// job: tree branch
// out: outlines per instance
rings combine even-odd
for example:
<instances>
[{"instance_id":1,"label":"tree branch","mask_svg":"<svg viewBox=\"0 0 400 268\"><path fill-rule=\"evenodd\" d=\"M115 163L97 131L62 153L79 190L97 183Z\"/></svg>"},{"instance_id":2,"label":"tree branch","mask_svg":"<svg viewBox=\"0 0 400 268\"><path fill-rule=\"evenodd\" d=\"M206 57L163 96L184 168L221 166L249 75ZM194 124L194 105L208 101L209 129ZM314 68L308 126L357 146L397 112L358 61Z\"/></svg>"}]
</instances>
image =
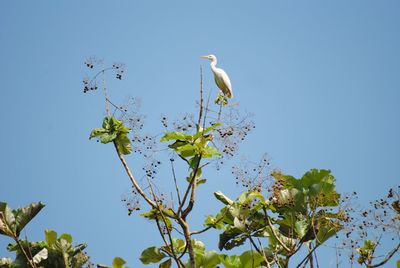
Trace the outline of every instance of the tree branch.
<instances>
[{"instance_id":1,"label":"tree branch","mask_svg":"<svg viewBox=\"0 0 400 268\"><path fill-rule=\"evenodd\" d=\"M115 141L113 141L113 143L119 158L125 170L133 185L137 191L152 208L157 208L157 206L144 192L141 188L130 170L128 165L123 156L119 151Z\"/></svg>"}]
</instances>

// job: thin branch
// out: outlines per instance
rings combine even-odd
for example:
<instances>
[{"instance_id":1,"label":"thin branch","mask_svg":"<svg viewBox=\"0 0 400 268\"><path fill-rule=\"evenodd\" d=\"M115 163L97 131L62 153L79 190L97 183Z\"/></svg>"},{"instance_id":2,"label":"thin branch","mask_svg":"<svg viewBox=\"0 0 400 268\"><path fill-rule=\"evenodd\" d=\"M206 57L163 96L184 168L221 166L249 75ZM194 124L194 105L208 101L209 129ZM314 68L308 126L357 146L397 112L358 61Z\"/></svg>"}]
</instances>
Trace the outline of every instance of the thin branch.
<instances>
[{"instance_id":1,"label":"thin branch","mask_svg":"<svg viewBox=\"0 0 400 268\"><path fill-rule=\"evenodd\" d=\"M186 208L187 209L184 209L182 213L182 217L184 220L193 208L195 200L195 196L197 183L197 179L196 179L198 171L199 171L200 162L202 158L200 153L199 158L199 160L194 170L193 171L193 175L190 182L189 186L185 194L184 198L182 202L182 206L185 202L190 188L192 188L191 194L190 198L189 203Z\"/></svg>"},{"instance_id":2,"label":"thin branch","mask_svg":"<svg viewBox=\"0 0 400 268\"><path fill-rule=\"evenodd\" d=\"M182 228L184 232L184 236L186 241L186 245L184 253L185 252L187 248L187 250L189 254L189 267L191 268L195 268L196 264L193 246L192 244L190 232L189 227L187 223L183 218L178 216L176 219L179 224Z\"/></svg>"},{"instance_id":3,"label":"thin branch","mask_svg":"<svg viewBox=\"0 0 400 268\"><path fill-rule=\"evenodd\" d=\"M400 248L400 243L387 255L386 256L382 261L376 264L366 266L371 268L375 267L378 267L383 265L390 260L393 256Z\"/></svg>"},{"instance_id":4,"label":"thin branch","mask_svg":"<svg viewBox=\"0 0 400 268\"><path fill-rule=\"evenodd\" d=\"M176 191L177 195L178 201L179 206L181 206L182 202L181 201L179 188L177 182L175 171L173 163L173 161L170 161L171 165L172 172L175 186Z\"/></svg>"},{"instance_id":5,"label":"thin branch","mask_svg":"<svg viewBox=\"0 0 400 268\"><path fill-rule=\"evenodd\" d=\"M116 149L118 156L126 172L132 183L137 191L152 208L157 208L157 206L144 192L141 188L130 170L128 165L123 156L119 151L116 143L113 141L115 149Z\"/></svg>"},{"instance_id":6,"label":"thin branch","mask_svg":"<svg viewBox=\"0 0 400 268\"><path fill-rule=\"evenodd\" d=\"M18 238L17 237L13 237L18 246L22 252L28 263L30 267L35 268L36 268L36 266L34 262L29 258L25 250L21 244Z\"/></svg>"},{"instance_id":7,"label":"thin branch","mask_svg":"<svg viewBox=\"0 0 400 268\"><path fill-rule=\"evenodd\" d=\"M103 91L105 99L106 105L105 110L106 108L106 114L109 115L109 105L107 92L106 81L104 68L103 67L102 75Z\"/></svg>"},{"instance_id":8,"label":"thin branch","mask_svg":"<svg viewBox=\"0 0 400 268\"><path fill-rule=\"evenodd\" d=\"M200 66L200 105L198 121L198 129L200 126L203 113L203 77L202 66Z\"/></svg>"},{"instance_id":9,"label":"thin branch","mask_svg":"<svg viewBox=\"0 0 400 268\"><path fill-rule=\"evenodd\" d=\"M171 234L171 233L168 227L167 221L162 210L159 205L157 205L157 209L161 216L164 224L166 227L168 238L170 242L169 245L166 240L160 224L156 216L156 220L157 226L166 246L171 250L171 253L173 258L177 264L179 268L181 267L181 263L183 265L176 255L173 244L173 240ZM151 183L148 178L147 178L151 193L153 197L155 203L158 204L159 200L155 194Z\"/></svg>"},{"instance_id":10,"label":"thin branch","mask_svg":"<svg viewBox=\"0 0 400 268\"><path fill-rule=\"evenodd\" d=\"M208 115L209 107L210 100L211 94L211 90L208 95L206 108L205 109L205 113L203 121L203 128L205 128L207 116Z\"/></svg>"},{"instance_id":11,"label":"thin branch","mask_svg":"<svg viewBox=\"0 0 400 268\"><path fill-rule=\"evenodd\" d=\"M262 256L264 261L266 262L268 267L271 267L263 249L262 248L261 246L261 251L255 243L250 234L248 237L251 243L254 247L257 252Z\"/></svg>"},{"instance_id":12,"label":"thin branch","mask_svg":"<svg viewBox=\"0 0 400 268\"><path fill-rule=\"evenodd\" d=\"M269 226L270 227L275 239L276 239L283 248L289 253L290 253L293 251L287 247L286 244L283 243L277 235L268 215L266 209L265 211L265 207L263 210L265 215L267 219L267 222Z\"/></svg>"},{"instance_id":13,"label":"thin branch","mask_svg":"<svg viewBox=\"0 0 400 268\"><path fill-rule=\"evenodd\" d=\"M309 252L297 266L297 268L301 267L301 266L306 260L307 262L311 254L313 254L313 252L320 246L318 245L316 246L310 251Z\"/></svg>"}]
</instances>

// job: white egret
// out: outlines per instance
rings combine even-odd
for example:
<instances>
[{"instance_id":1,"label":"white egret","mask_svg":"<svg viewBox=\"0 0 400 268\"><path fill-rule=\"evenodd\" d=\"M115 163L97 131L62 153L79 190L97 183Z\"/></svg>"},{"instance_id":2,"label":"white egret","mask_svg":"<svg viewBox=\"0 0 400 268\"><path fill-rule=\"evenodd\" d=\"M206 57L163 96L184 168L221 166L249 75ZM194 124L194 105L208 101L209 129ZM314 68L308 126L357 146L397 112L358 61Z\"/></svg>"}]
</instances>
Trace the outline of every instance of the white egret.
<instances>
[{"instance_id":1,"label":"white egret","mask_svg":"<svg viewBox=\"0 0 400 268\"><path fill-rule=\"evenodd\" d=\"M214 75L214 79L218 87L226 97L231 98L233 97L232 88L230 80L228 76L224 70L216 67L217 61L217 59L215 55L209 55L205 56L201 56L201 58L203 58L211 60L211 64L210 64L212 71Z\"/></svg>"}]
</instances>

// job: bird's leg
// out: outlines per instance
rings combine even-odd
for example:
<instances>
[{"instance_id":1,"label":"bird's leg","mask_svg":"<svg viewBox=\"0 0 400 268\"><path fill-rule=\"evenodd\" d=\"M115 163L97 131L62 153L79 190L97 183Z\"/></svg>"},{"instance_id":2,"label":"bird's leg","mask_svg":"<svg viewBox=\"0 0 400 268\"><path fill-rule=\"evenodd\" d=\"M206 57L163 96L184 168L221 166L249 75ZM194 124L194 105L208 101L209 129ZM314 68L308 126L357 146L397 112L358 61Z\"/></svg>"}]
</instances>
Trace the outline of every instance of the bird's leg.
<instances>
[{"instance_id":1,"label":"bird's leg","mask_svg":"<svg viewBox=\"0 0 400 268\"><path fill-rule=\"evenodd\" d=\"M223 104L223 106L226 106L228 103L228 98L220 92L216 99L215 99L214 103L217 104Z\"/></svg>"}]
</instances>

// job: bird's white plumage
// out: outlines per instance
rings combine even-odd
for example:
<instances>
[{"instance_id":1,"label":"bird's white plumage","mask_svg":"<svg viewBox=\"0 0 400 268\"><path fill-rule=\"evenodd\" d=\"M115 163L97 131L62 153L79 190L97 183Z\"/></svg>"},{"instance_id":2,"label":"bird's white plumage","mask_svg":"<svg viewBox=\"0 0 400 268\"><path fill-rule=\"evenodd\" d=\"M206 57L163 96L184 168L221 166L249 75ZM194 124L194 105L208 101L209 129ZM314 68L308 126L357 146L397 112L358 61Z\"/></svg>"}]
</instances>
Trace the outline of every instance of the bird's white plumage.
<instances>
[{"instance_id":1,"label":"bird's white plumage","mask_svg":"<svg viewBox=\"0 0 400 268\"><path fill-rule=\"evenodd\" d=\"M210 60L211 60L210 66L214 75L214 79L218 87L226 97L231 98L233 97L232 88L230 80L228 76L224 70L216 67L217 61L217 59L215 55L209 55L207 56L202 56L202 58L206 58Z\"/></svg>"}]
</instances>

